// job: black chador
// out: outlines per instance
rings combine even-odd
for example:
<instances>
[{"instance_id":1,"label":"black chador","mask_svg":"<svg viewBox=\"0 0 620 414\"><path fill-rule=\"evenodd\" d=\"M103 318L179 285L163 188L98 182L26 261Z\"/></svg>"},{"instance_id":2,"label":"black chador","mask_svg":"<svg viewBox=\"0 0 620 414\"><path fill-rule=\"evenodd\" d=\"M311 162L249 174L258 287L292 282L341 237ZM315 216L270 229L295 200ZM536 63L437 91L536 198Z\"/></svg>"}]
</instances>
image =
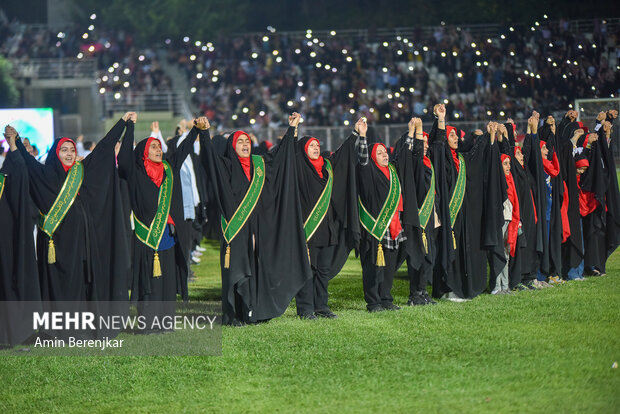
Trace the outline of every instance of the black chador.
<instances>
[{"instance_id":1,"label":"black chador","mask_svg":"<svg viewBox=\"0 0 620 414\"><path fill-rule=\"evenodd\" d=\"M328 317L335 317L328 306L328 282L339 273L346 261L351 250L358 247L360 234L356 186L356 167L357 157L355 151L356 136L352 134L330 157L320 156L320 145L318 139L311 137L304 137L298 140L296 155L301 207L304 220L304 226L313 275L313 279L308 281L296 296L297 311L300 316L305 317L316 312L317 316Z\"/></svg>"},{"instance_id":2,"label":"black chador","mask_svg":"<svg viewBox=\"0 0 620 414\"><path fill-rule=\"evenodd\" d=\"M225 155L219 155L213 146L208 131L201 134L201 156L222 215L220 221L224 232L221 247L222 298L223 323L235 325L267 320L281 315L297 292L313 275L309 264L300 203L295 156L295 128L290 127L278 146L263 156L250 155L248 147L239 155L236 150L239 139L247 143L249 135L241 131L234 132L228 137Z\"/></svg>"},{"instance_id":3,"label":"black chador","mask_svg":"<svg viewBox=\"0 0 620 414\"><path fill-rule=\"evenodd\" d=\"M502 196L500 184L501 173L497 145L489 145L490 139L488 134L478 136L473 134L468 137L458 137L457 149L449 146L447 139L452 128L440 129L436 120L429 137L429 154L435 169L437 181L437 189L440 194L440 219L442 223L438 237L439 254L440 259L435 267L433 282L433 296L456 300L475 297L487 288L487 251L495 252L502 248L501 229L503 218L501 214ZM494 259L501 260L500 254L492 254ZM492 150L496 156L491 156Z\"/></svg>"},{"instance_id":4,"label":"black chador","mask_svg":"<svg viewBox=\"0 0 620 414\"><path fill-rule=\"evenodd\" d=\"M199 130L194 127L180 146L166 160L162 160L161 143L155 138L148 138L140 141L133 150L134 134L134 122L128 121L127 128L118 157L119 174L128 182L130 203L133 213L134 232L133 243L133 275L131 285L132 301L138 300L140 313L150 318L157 314L164 316L173 313L176 294L180 293L184 301L188 300L187 281L187 252L180 240L189 240L189 227L184 219L180 175L180 170L184 160L192 149ZM153 301L170 303L163 308L155 309L148 304ZM146 327L147 331L151 329L152 325Z\"/></svg>"},{"instance_id":5,"label":"black chador","mask_svg":"<svg viewBox=\"0 0 620 414\"><path fill-rule=\"evenodd\" d=\"M0 306L4 306L3 302L11 302L2 312L9 320L3 320L0 326L0 345L15 345L21 343L34 332L31 320L22 321L19 315L14 314L19 308L16 302L29 301L31 306L35 306L41 299L35 253L32 222L29 214L31 203L29 192L28 173L21 153L16 150L7 152L6 158L0 171L0 230L0 287Z\"/></svg>"},{"instance_id":6,"label":"black chador","mask_svg":"<svg viewBox=\"0 0 620 414\"><path fill-rule=\"evenodd\" d=\"M568 202L564 201L566 214L564 215L563 226L563 231L565 235L562 246L562 276L566 278L570 269L578 266L583 259L583 244L582 237L581 218L579 210L579 189L577 183L577 178L576 169L573 156L573 152L575 145L571 139L574 133L580 128L576 121L567 125L563 132L563 136L560 142L558 158L559 158L561 176L566 194L564 196ZM566 223L568 223L568 229L566 229ZM584 139L586 134L582 134ZM579 136L577 140L583 137Z\"/></svg>"},{"instance_id":7,"label":"black chador","mask_svg":"<svg viewBox=\"0 0 620 414\"><path fill-rule=\"evenodd\" d=\"M49 151L45 164L41 164L29 154L21 142L17 141L17 146L25 160L29 172L30 192L35 203L41 213L37 241L37 253L42 299L54 301L111 300L127 300L126 274L130 265L129 260L123 208L121 198L119 179L116 168L114 148L127 123L121 118L83 161L74 161L72 165L67 165L60 160L60 150L76 153L75 143L67 138L56 140Z\"/></svg>"},{"instance_id":8,"label":"black chador","mask_svg":"<svg viewBox=\"0 0 620 414\"><path fill-rule=\"evenodd\" d=\"M436 191L435 183L436 177L431 161L427 156L428 142L428 133L415 129L416 140L406 134L395 144L395 154L408 155L412 158L411 166L408 170L411 176L407 177L406 180L412 180L415 184L416 195L410 195L405 191L404 197L415 197L418 210L418 220L416 226L405 226L407 237L407 248L405 249L410 285L409 305L420 305L435 304L426 291L427 284L432 282L434 264L437 256L436 236L437 228L441 225L437 211L437 206L439 202L439 195ZM401 144L411 146L411 152L402 152Z\"/></svg>"},{"instance_id":9,"label":"black chador","mask_svg":"<svg viewBox=\"0 0 620 414\"><path fill-rule=\"evenodd\" d=\"M398 153L395 161L384 166L379 158L388 149L381 143L367 142L366 137L360 137L358 153L358 185L360 208L360 222L362 227L359 253L362 265L364 294L368 310L372 312L376 311L398 309L393 303L391 292L393 280L399 261L399 252L402 257L406 248L407 232L418 225L418 221L415 183L411 169L411 157ZM409 151L408 145L400 145L400 151ZM370 136L372 129L368 128Z\"/></svg>"},{"instance_id":10,"label":"black chador","mask_svg":"<svg viewBox=\"0 0 620 414\"><path fill-rule=\"evenodd\" d=\"M512 124L506 124L509 137L509 141L503 140L500 144L501 152L511 156L511 173L513 177L519 203L521 227L517 241L517 246L514 257L510 259L509 277L511 288L520 283L531 283L536 277L536 272L538 268L537 239L537 227L538 219L534 197L536 188L534 179L530 172L525 160L522 147L514 145Z\"/></svg>"}]
</instances>

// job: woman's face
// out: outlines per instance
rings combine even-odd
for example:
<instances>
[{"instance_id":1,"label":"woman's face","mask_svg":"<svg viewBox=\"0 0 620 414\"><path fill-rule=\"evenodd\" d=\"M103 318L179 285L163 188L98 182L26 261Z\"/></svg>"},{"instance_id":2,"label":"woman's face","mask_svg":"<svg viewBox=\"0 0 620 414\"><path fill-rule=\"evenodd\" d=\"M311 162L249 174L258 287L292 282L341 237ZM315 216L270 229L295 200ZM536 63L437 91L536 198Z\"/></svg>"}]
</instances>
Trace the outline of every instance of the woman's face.
<instances>
[{"instance_id":1,"label":"woman's face","mask_svg":"<svg viewBox=\"0 0 620 414\"><path fill-rule=\"evenodd\" d=\"M516 150L514 155L516 159L522 167L524 164L524 158L523 154L520 150Z\"/></svg>"},{"instance_id":2,"label":"woman's face","mask_svg":"<svg viewBox=\"0 0 620 414\"><path fill-rule=\"evenodd\" d=\"M63 165L67 166L71 166L76 160L76 155L75 146L70 142L64 142L61 146L59 150L58 156Z\"/></svg>"},{"instance_id":3,"label":"woman's face","mask_svg":"<svg viewBox=\"0 0 620 414\"><path fill-rule=\"evenodd\" d=\"M389 162L389 157L386 149L383 145L379 145L376 151L376 156L377 164L382 167L387 167Z\"/></svg>"},{"instance_id":4,"label":"woman's face","mask_svg":"<svg viewBox=\"0 0 620 414\"><path fill-rule=\"evenodd\" d=\"M424 156L428 155L427 154L428 148L429 148L428 139L425 135L423 138L423 140L424 146L423 144L424 152Z\"/></svg>"},{"instance_id":5,"label":"woman's face","mask_svg":"<svg viewBox=\"0 0 620 414\"><path fill-rule=\"evenodd\" d=\"M246 158L250 157L251 153L251 141L248 136L244 134L245 135L240 135L237 139L235 150L238 156L242 158Z\"/></svg>"},{"instance_id":6,"label":"woman's face","mask_svg":"<svg viewBox=\"0 0 620 414\"><path fill-rule=\"evenodd\" d=\"M458 147L458 137L455 131L455 129L451 129L448 138L448 143L451 149L456 150Z\"/></svg>"},{"instance_id":7,"label":"woman's face","mask_svg":"<svg viewBox=\"0 0 620 414\"><path fill-rule=\"evenodd\" d=\"M157 139L153 139L150 144L149 146L148 155L148 159L152 161L157 163L161 163L162 161L163 154L160 141Z\"/></svg>"},{"instance_id":8,"label":"woman's face","mask_svg":"<svg viewBox=\"0 0 620 414\"><path fill-rule=\"evenodd\" d=\"M314 140L312 140L312 142L308 145L307 152L308 156L311 160L315 160L319 158L320 154L320 145L318 141Z\"/></svg>"},{"instance_id":9,"label":"woman's face","mask_svg":"<svg viewBox=\"0 0 620 414\"><path fill-rule=\"evenodd\" d=\"M506 158L502 163L503 170L505 175L511 174L510 173L510 158Z\"/></svg>"}]
</instances>

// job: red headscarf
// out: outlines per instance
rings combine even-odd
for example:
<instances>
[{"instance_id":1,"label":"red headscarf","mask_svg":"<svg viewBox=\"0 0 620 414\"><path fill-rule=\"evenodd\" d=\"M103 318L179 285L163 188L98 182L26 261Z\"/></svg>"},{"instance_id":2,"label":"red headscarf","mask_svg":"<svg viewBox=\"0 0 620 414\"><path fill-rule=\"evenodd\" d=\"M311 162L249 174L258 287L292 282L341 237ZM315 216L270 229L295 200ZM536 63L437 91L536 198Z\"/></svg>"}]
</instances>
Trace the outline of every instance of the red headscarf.
<instances>
[{"instance_id":1,"label":"red headscarf","mask_svg":"<svg viewBox=\"0 0 620 414\"><path fill-rule=\"evenodd\" d=\"M552 177L556 177L559 173L559 162L556 154L554 151L552 162L543 157L542 159L543 163L543 167L546 174ZM540 143L541 150L543 146L546 146L546 142L541 140Z\"/></svg>"},{"instance_id":2,"label":"red headscarf","mask_svg":"<svg viewBox=\"0 0 620 414\"><path fill-rule=\"evenodd\" d=\"M576 168L587 167L591 166L590 165L589 162L587 158L583 158L575 161L575 164Z\"/></svg>"},{"instance_id":3,"label":"red headscarf","mask_svg":"<svg viewBox=\"0 0 620 414\"><path fill-rule=\"evenodd\" d=\"M450 150L452 155L453 161L457 171L458 173L460 170L460 164L458 156L455 150L450 147ZM449 138L450 134L450 133L453 129L455 133L458 136L456 127L450 126L446 126L446 137Z\"/></svg>"},{"instance_id":4,"label":"red headscarf","mask_svg":"<svg viewBox=\"0 0 620 414\"><path fill-rule=\"evenodd\" d=\"M244 173L249 181L251 181L251 157L240 157L237 153L237 157L243 169ZM242 135L250 136L248 134L242 131L236 131L233 135L232 146L236 154L236 146L238 138Z\"/></svg>"},{"instance_id":5,"label":"red headscarf","mask_svg":"<svg viewBox=\"0 0 620 414\"><path fill-rule=\"evenodd\" d=\"M317 159L313 160L308 155L308 159L315 169L318 175L322 178L323 178L323 174L322 169L324 164L324 160L322 156L320 154ZM317 138L311 137L306 143L304 147L306 154L308 154L308 148L311 142L316 141L319 145L319 149L320 147L320 143Z\"/></svg>"},{"instance_id":6,"label":"red headscarf","mask_svg":"<svg viewBox=\"0 0 620 414\"><path fill-rule=\"evenodd\" d=\"M149 177L154 184L159 188L164 178L164 166L162 162L157 162L153 161L148 158L150 145L153 140L160 142L157 138L150 137L147 140L143 155L143 160L146 172ZM175 225L172 217L168 214L167 223Z\"/></svg>"},{"instance_id":7,"label":"red headscarf","mask_svg":"<svg viewBox=\"0 0 620 414\"><path fill-rule=\"evenodd\" d=\"M537 214L536 207L533 196L533 192L531 188L530 187L530 192L532 205L534 214L535 222L536 224L537 222ZM515 146L513 151L516 156L517 151L522 152L522 151L521 147ZM525 169L525 165L521 165L521 168Z\"/></svg>"},{"instance_id":8,"label":"red headscarf","mask_svg":"<svg viewBox=\"0 0 620 414\"><path fill-rule=\"evenodd\" d=\"M516 252L516 245L518 234L518 230L520 226L520 208L515 185L512 174L509 172L505 177L507 185L507 190L508 198L512 206L512 218L507 229L507 240L510 247L510 255L514 257ZM512 157L502 153L501 158L502 163L507 159Z\"/></svg>"},{"instance_id":9,"label":"red headscarf","mask_svg":"<svg viewBox=\"0 0 620 414\"><path fill-rule=\"evenodd\" d=\"M60 159L59 154L62 144L66 142L70 142L74 147L77 158L77 150L75 142L69 138L65 137L64 137L59 140L59 141L56 148L56 154L66 174L75 163L75 159L72 164L68 166L63 163Z\"/></svg>"},{"instance_id":10,"label":"red headscarf","mask_svg":"<svg viewBox=\"0 0 620 414\"><path fill-rule=\"evenodd\" d=\"M402 212L403 210L402 193L399 197L399 201L397 209L391 220L389 227L390 235L394 240L402 230L402 225L401 225L398 212ZM388 167L384 167L379 165L377 161L376 155L377 149L381 146L387 151L386 146L380 143L376 143L372 148L371 155L372 160L380 171L385 175L388 180L390 180L390 171Z\"/></svg>"},{"instance_id":11,"label":"red headscarf","mask_svg":"<svg viewBox=\"0 0 620 414\"><path fill-rule=\"evenodd\" d=\"M581 189L580 184L581 174L577 174L577 183L579 190L579 205L580 215L584 217L590 214L596 210L600 204L596 199L594 193L589 191L585 191ZM585 167L589 167L589 161L584 158L582 159L578 159L575 163L576 168Z\"/></svg>"},{"instance_id":12,"label":"red headscarf","mask_svg":"<svg viewBox=\"0 0 620 414\"><path fill-rule=\"evenodd\" d=\"M589 133L589 128L584 125L583 122L578 122L576 123L580 126L578 127L583 130L586 135Z\"/></svg>"},{"instance_id":13,"label":"red headscarf","mask_svg":"<svg viewBox=\"0 0 620 414\"><path fill-rule=\"evenodd\" d=\"M423 157L423 162L426 167L430 169L431 169L431 161L425 154ZM425 132L423 132L423 136L425 137L427 141L425 142L428 142L429 134Z\"/></svg>"},{"instance_id":14,"label":"red headscarf","mask_svg":"<svg viewBox=\"0 0 620 414\"><path fill-rule=\"evenodd\" d=\"M159 188L163 180L164 176L164 168L163 163L151 161L148 157L149 153L149 149L151 144L154 140L158 142L160 141L156 138L151 137L147 139L147 140L143 156L144 165L148 176Z\"/></svg>"}]
</instances>

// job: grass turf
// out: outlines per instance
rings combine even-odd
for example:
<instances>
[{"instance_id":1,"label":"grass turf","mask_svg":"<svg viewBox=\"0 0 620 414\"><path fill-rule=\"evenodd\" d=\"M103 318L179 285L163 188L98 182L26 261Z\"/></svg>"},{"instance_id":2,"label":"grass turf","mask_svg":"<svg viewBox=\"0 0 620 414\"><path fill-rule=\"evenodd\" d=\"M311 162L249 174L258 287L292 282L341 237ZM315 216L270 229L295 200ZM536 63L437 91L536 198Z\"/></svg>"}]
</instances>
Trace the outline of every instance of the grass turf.
<instances>
[{"instance_id":1,"label":"grass turf","mask_svg":"<svg viewBox=\"0 0 620 414\"><path fill-rule=\"evenodd\" d=\"M294 306L290 306L284 316L263 325L240 328L224 327L222 357L0 357L0 412L32 411L207 412L436 412L440 411L479 412L616 412L620 410L620 370L611 367L620 357L620 253L614 253L608 264L609 276L568 283L559 287L498 297L485 294L468 303L458 304L444 302L432 307L404 307L401 311L370 314L364 311L359 260L350 259L342 273L330 283L330 305L340 318L336 320L303 321L296 318ZM199 280L190 287L192 299L217 300L220 288L217 246L209 243L201 264L195 268ZM407 274L401 270L394 284L395 303L404 304L408 295Z\"/></svg>"}]
</instances>

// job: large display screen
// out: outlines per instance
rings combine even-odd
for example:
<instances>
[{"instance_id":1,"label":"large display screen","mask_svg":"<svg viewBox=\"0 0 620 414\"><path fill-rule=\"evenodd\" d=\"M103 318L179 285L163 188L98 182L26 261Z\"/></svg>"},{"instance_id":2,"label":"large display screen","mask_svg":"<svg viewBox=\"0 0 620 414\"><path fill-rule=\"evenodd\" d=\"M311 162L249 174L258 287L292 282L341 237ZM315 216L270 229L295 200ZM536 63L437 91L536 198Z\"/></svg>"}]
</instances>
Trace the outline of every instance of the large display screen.
<instances>
[{"instance_id":1,"label":"large display screen","mask_svg":"<svg viewBox=\"0 0 620 414\"><path fill-rule=\"evenodd\" d=\"M20 137L29 139L31 144L36 146L39 150L40 154L46 153L53 144L54 136L53 108L19 108L17 109L0 109L0 126L1 130L0 139L0 144L8 151L8 144L3 136L5 125L12 125L18 132Z\"/></svg>"}]
</instances>

